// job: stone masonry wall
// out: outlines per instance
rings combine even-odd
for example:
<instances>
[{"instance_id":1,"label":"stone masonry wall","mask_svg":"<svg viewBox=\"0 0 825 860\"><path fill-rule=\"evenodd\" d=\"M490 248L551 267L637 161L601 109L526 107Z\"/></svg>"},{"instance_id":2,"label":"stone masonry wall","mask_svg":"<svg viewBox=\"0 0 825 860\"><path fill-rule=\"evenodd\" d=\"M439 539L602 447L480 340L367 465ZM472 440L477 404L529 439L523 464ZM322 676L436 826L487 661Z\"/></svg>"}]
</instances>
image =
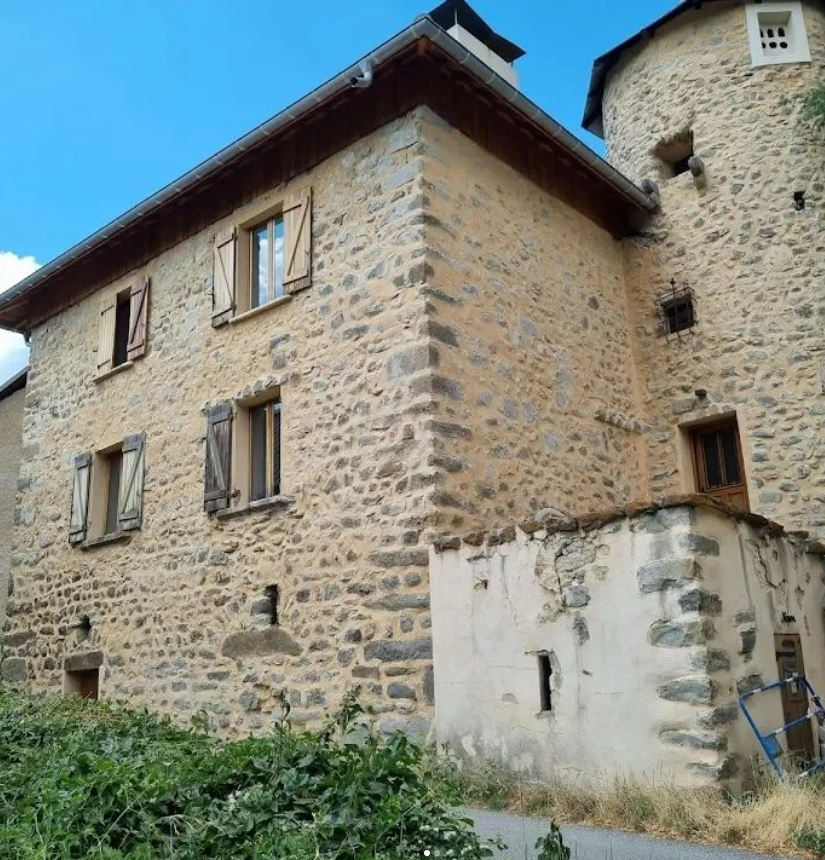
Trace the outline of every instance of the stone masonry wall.
<instances>
[{"instance_id":1,"label":"stone masonry wall","mask_svg":"<svg viewBox=\"0 0 825 860\"><path fill-rule=\"evenodd\" d=\"M825 682L825 673L817 656L825 645L822 615L825 546L784 534L774 523L715 505L703 497L683 497L664 507L645 504L572 520L546 509L520 525L470 535L431 555L437 739L472 766L492 760L532 782L596 785L629 775L693 786L722 781L735 786L748 773L743 764L760 751L737 706L739 694L776 678L775 632L800 634L808 675L816 689ZM783 724L779 693L759 698L753 711L764 730ZM550 662L550 708L541 700L540 654Z\"/></svg>"},{"instance_id":2,"label":"stone masonry wall","mask_svg":"<svg viewBox=\"0 0 825 860\"><path fill-rule=\"evenodd\" d=\"M431 409L430 389L410 389L408 356L428 367L429 339L423 326L425 266L420 114L412 113L271 193L272 198L311 183L314 194L314 278L312 287L266 313L216 330L211 327L212 242L215 232L231 224L229 219L177 245L145 267L151 282L148 355L130 369L95 383L99 293L35 329L25 419L26 454L12 565L14 588L3 676L38 690L60 690L64 656L98 650L105 655L102 695L171 714L182 722L203 708L218 728L235 734L263 728L282 711L277 695L286 690L294 723L314 722L355 683L388 723L423 732L432 695L426 549L430 486L424 475L431 446L424 418ZM283 408L283 493L291 499L282 509L222 520L203 513L205 405L270 385L280 385ZM73 454L101 449L137 432L147 433L144 526L129 542L83 551L67 543ZM272 629L260 605L269 584L281 587L280 627ZM84 614L93 622L89 636L73 628ZM105 290L122 290L132 279L124 278Z\"/></svg>"},{"instance_id":3,"label":"stone masonry wall","mask_svg":"<svg viewBox=\"0 0 825 860\"><path fill-rule=\"evenodd\" d=\"M0 401L0 630L4 621L8 589L9 564L12 546L12 534L19 468L22 454L22 430L25 389L13 393Z\"/></svg>"},{"instance_id":4,"label":"stone masonry wall","mask_svg":"<svg viewBox=\"0 0 825 860\"><path fill-rule=\"evenodd\" d=\"M683 436L677 428L722 413L737 412L753 510L785 523L825 536L825 321L823 208L825 204L825 140L801 119L801 99L820 78L825 56L825 15L819 3L804 3L804 14L814 63L751 68L744 5L715 3L685 14L628 53L609 78L603 107L610 162L634 179L649 177L660 181L662 208L642 234L627 243L627 281L638 344L637 365L645 409L638 418L648 426L652 497L694 488L689 459L678 455ZM667 180L653 151L658 143L688 129L693 130L695 153L706 163L707 188L699 191L688 173ZM697 329L682 339L661 336L655 301L670 289L670 281L694 289ZM805 191L805 209L794 210L794 191ZM693 396L697 388L709 392L706 401Z\"/></svg>"},{"instance_id":5,"label":"stone masonry wall","mask_svg":"<svg viewBox=\"0 0 825 860\"><path fill-rule=\"evenodd\" d=\"M444 470L439 496L443 525L449 528L480 526L535 511L542 501L564 509L599 509L647 494L641 435L623 416L638 412L621 246L607 232L536 186L430 113L424 147L426 192L431 198L427 237L435 288L429 291L431 338L438 344L441 361L433 379L436 408L435 462Z\"/></svg>"}]
</instances>

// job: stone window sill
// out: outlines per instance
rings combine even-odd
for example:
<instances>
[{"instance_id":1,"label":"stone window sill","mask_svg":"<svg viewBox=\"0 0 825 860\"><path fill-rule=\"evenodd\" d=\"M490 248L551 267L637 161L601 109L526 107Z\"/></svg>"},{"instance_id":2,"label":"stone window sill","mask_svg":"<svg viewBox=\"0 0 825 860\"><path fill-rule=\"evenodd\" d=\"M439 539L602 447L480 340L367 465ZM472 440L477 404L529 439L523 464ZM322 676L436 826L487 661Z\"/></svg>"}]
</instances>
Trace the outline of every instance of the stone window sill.
<instances>
[{"instance_id":1,"label":"stone window sill","mask_svg":"<svg viewBox=\"0 0 825 860\"><path fill-rule=\"evenodd\" d=\"M128 543L131 539L131 534L124 532L116 532L94 538L88 539L79 545L81 549L86 550L95 549L107 545L117 543Z\"/></svg>"},{"instance_id":2,"label":"stone window sill","mask_svg":"<svg viewBox=\"0 0 825 860\"><path fill-rule=\"evenodd\" d=\"M295 503L295 496L280 495L259 500L237 507L225 509L217 512L216 516L220 519L228 519L264 511L286 510L292 507Z\"/></svg>"},{"instance_id":3,"label":"stone window sill","mask_svg":"<svg viewBox=\"0 0 825 860\"><path fill-rule=\"evenodd\" d=\"M230 325L238 323L274 308L290 302L292 298L292 294L287 294L264 304L241 313L233 317L229 321Z\"/></svg>"},{"instance_id":4,"label":"stone window sill","mask_svg":"<svg viewBox=\"0 0 825 860\"><path fill-rule=\"evenodd\" d=\"M113 376L134 366L134 361L126 361L124 364L119 365L104 373L100 374L95 378L95 382L99 382Z\"/></svg>"}]
</instances>

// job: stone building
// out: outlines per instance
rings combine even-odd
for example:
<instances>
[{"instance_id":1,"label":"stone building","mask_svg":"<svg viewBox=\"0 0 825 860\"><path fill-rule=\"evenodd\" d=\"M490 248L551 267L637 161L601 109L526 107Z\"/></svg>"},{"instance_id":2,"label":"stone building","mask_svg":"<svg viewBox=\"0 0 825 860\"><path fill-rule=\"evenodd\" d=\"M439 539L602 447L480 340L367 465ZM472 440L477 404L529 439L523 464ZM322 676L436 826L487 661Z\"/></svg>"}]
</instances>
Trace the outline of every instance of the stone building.
<instances>
[{"instance_id":1,"label":"stone building","mask_svg":"<svg viewBox=\"0 0 825 860\"><path fill-rule=\"evenodd\" d=\"M611 164L601 160L520 93L515 65L522 53L459 0L448 0L340 75L0 296L0 325L31 335L31 349L3 677L30 687L125 699L186 720L201 709L227 734L265 730L289 699L292 722L313 723L356 683L389 728L423 734L465 738L449 687L463 627L444 608L465 603L474 546L499 557L512 545L523 563L511 577L532 576L549 596L505 641L530 654L533 693L508 704L535 720L526 731L546 735L547 669L566 677L603 646L587 618L593 575L613 588L612 611L640 627L647 648L651 624L688 624L687 630L709 630L704 608L712 607L721 651L750 624L749 676L775 674L774 633L800 634L813 649L823 635L813 586L792 623L771 603L742 609L741 594L709 565L700 606L680 605L684 584L662 575L649 593L631 569L667 560L692 570L696 547L683 547L687 512L655 520L668 539L636 540L636 520L668 496L697 492L726 521L695 530L729 560L744 527L768 531L799 564L776 568L789 582L822 566L806 537L782 537L782 527L825 537L821 212L823 151L820 136L800 119L800 97L815 84L825 48L825 15L819 3L688 2L596 63L585 124L605 136ZM660 740L693 737L693 710L647 722L626 748L649 738L652 757L692 779L726 775L730 761L667 759ZM549 549L548 508L583 545L609 560L561 582ZM543 777L552 747L527 744L530 762L508 755L499 742L506 720L484 728L493 741L480 750ZM697 664L703 644L687 636L660 669L670 678L645 677L653 694ZM597 541L586 537L590 512L623 510L629 521ZM560 700L555 731L576 732L575 712ZM640 678L615 679L599 689L595 693L632 689ZM482 675L494 654L483 648L471 656ZM713 752L748 741L730 729ZM737 576L769 588L744 560Z\"/></svg>"},{"instance_id":2,"label":"stone building","mask_svg":"<svg viewBox=\"0 0 825 860\"><path fill-rule=\"evenodd\" d=\"M22 447L22 426L27 370L22 370L0 386L0 624L2 624L5 614L8 591L9 566L12 547L12 531L14 523L14 509Z\"/></svg>"}]
</instances>

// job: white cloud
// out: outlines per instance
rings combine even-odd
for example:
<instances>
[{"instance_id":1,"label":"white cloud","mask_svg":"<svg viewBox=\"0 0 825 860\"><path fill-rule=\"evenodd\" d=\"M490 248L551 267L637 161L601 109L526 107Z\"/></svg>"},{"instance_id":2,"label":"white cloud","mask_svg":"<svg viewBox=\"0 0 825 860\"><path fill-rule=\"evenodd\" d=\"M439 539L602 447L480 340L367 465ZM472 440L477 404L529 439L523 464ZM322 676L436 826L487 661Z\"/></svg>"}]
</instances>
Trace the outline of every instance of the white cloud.
<instances>
[{"instance_id":1,"label":"white cloud","mask_svg":"<svg viewBox=\"0 0 825 860\"><path fill-rule=\"evenodd\" d=\"M0 384L23 368L28 363L28 349L25 344L22 336L0 329ZM0 294L39 268L40 264L31 256L20 257L12 252L0 250Z\"/></svg>"}]
</instances>

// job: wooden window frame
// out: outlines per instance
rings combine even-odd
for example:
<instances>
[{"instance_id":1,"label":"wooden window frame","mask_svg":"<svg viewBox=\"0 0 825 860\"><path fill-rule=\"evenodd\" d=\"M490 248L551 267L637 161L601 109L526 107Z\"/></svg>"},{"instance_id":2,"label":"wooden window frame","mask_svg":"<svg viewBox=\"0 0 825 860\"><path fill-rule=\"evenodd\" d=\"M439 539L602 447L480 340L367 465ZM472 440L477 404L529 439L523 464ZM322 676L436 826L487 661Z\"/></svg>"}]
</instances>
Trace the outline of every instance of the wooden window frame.
<instances>
[{"instance_id":1,"label":"wooden window frame","mask_svg":"<svg viewBox=\"0 0 825 860\"><path fill-rule=\"evenodd\" d=\"M274 296L274 221L284 219L284 199L275 202L259 207L237 224L237 253L238 265L236 290L237 292L235 314L230 322L242 319L278 305L291 299L291 291L287 286L282 284L282 296ZM268 238L268 274L269 294L267 302L252 306L254 248L253 235L263 224L267 224Z\"/></svg>"},{"instance_id":2,"label":"wooden window frame","mask_svg":"<svg viewBox=\"0 0 825 860\"><path fill-rule=\"evenodd\" d=\"M280 221L282 232L284 228L283 212L276 212L247 230L249 258L246 263L249 268L249 275L247 287L249 293L247 297L248 306L250 310L270 305L286 296L287 292L282 277L280 296L277 292L276 271L276 224ZM257 284L257 268L255 264L255 243L253 237L265 225L267 233L267 300L257 305L253 305Z\"/></svg>"},{"instance_id":3,"label":"wooden window frame","mask_svg":"<svg viewBox=\"0 0 825 860\"><path fill-rule=\"evenodd\" d=\"M244 508L256 503L262 504L283 494L283 406L280 389L264 392L256 397L237 401L235 407L231 448L232 473L235 483L232 494L233 508ZM252 499L253 469L251 419L252 410L267 406L266 443L266 477L267 487L266 496L260 499ZM279 427L277 443L275 431L276 419ZM276 472L276 452L278 468Z\"/></svg>"},{"instance_id":4,"label":"wooden window frame","mask_svg":"<svg viewBox=\"0 0 825 860\"><path fill-rule=\"evenodd\" d=\"M95 381L100 381L133 366L134 362L144 357L147 350L149 303L150 299L150 279L146 276L139 276L129 286L115 292L106 294L101 303L98 321L98 342ZM125 354L118 355L118 334L120 330L125 338ZM124 305L128 307L128 313L124 322L120 312ZM109 323L106 316L109 311L113 317ZM124 324L126 331L122 332Z\"/></svg>"},{"instance_id":5,"label":"wooden window frame","mask_svg":"<svg viewBox=\"0 0 825 860\"><path fill-rule=\"evenodd\" d=\"M118 442L95 451L92 455L86 532L89 545L126 536L131 531L140 529L142 524L144 468L145 456L145 436L139 434L134 436L129 436ZM133 516L127 519L120 507L124 491L125 471L131 460L127 457L128 450L135 451L135 441L140 447L136 475L140 482L139 499L139 511ZM120 471L117 482L118 498L115 504L117 512L115 531L109 529L110 492L112 488L111 471L113 459L119 455Z\"/></svg>"},{"instance_id":6,"label":"wooden window frame","mask_svg":"<svg viewBox=\"0 0 825 860\"><path fill-rule=\"evenodd\" d=\"M745 498L746 510L750 509L749 497L743 447L738 421L735 415L730 415L723 418L692 425L688 428L690 449L694 476L694 485L698 493L724 499L726 492L733 488L741 487ZM740 482L736 484L726 484L716 488L711 488L706 485L707 468L704 451L700 441L702 435L707 433L721 430L728 428L733 428L735 435L737 455L740 473ZM724 469L724 458L719 458L723 469Z\"/></svg>"}]
</instances>

